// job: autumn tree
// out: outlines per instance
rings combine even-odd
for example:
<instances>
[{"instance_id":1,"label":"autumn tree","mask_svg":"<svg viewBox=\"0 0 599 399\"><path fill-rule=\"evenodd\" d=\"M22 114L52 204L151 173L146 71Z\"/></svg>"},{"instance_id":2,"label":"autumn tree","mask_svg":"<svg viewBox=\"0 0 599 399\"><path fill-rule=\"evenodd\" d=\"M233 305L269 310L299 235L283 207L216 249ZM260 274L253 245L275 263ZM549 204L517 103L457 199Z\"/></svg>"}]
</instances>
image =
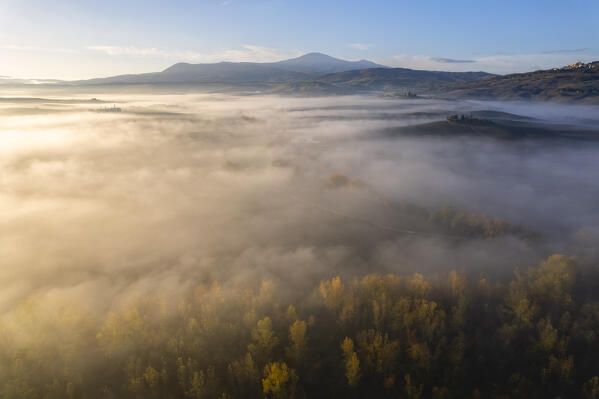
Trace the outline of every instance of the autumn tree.
<instances>
[{"instance_id":1,"label":"autumn tree","mask_svg":"<svg viewBox=\"0 0 599 399\"><path fill-rule=\"evenodd\" d=\"M360 364L357 353L354 350L354 343L352 339L348 337L346 337L341 344L342 351L345 365L345 375L347 379L348 384L353 387L356 387L359 382L361 375L360 368Z\"/></svg>"},{"instance_id":2,"label":"autumn tree","mask_svg":"<svg viewBox=\"0 0 599 399\"><path fill-rule=\"evenodd\" d=\"M260 359L264 362L271 358L275 347L278 345L279 341L272 328L272 323L270 317L266 317L263 319L258 321L255 328L251 332L252 342L248 346L248 350L256 359Z\"/></svg>"},{"instance_id":3,"label":"autumn tree","mask_svg":"<svg viewBox=\"0 0 599 399\"><path fill-rule=\"evenodd\" d=\"M290 346L286 350L287 355L297 363L301 361L305 353L307 344L306 334L307 330L307 323L304 321L296 320L289 328L289 334Z\"/></svg>"},{"instance_id":4,"label":"autumn tree","mask_svg":"<svg viewBox=\"0 0 599 399\"><path fill-rule=\"evenodd\" d=\"M263 391L265 394L270 395L274 399L290 399L295 397L296 387L298 380L295 370L288 368L287 364L283 362L271 362L266 365L264 369L264 378L262 379Z\"/></svg>"}]
</instances>

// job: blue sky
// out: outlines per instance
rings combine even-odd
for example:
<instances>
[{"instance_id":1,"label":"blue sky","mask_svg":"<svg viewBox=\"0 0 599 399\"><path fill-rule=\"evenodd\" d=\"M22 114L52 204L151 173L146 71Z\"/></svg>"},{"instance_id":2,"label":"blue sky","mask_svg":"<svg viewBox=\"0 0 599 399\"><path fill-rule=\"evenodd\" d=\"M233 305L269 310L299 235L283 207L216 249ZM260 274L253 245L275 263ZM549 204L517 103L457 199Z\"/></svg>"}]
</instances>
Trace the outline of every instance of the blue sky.
<instances>
[{"instance_id":1,"label":"blue sky","mask_svg":"<svg viewBox=\"0 0 599 399\"><path fill-rule=\"evenodd\" d=\"M518 72L569 64L576 61L599 60L599 0L561 1L488 1L318 1L172 0L168 1L140 0L119 1L107 0L0 0L0 75L33 78L59 78L70 79L161 70L176 62L275 61L315 51L346 59L368 59L391 66L454 71L481 70L498 73Z\"/></svg>"}]
</instances>

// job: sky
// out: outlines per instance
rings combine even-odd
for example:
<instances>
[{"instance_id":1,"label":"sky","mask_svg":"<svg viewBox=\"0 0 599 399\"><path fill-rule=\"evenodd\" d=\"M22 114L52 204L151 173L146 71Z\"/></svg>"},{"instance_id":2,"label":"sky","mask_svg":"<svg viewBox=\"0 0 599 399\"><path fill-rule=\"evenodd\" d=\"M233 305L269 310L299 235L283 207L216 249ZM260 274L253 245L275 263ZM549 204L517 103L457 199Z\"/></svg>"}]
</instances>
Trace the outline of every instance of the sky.
<instances>
[{"instance_id":1,"label":"sky","mask_svg":"<svg viewBox=\"0 0 599 399\"><path fill-rule=\"evenodd\" d=\"M309 52L320 52L348 60L368 59L385 65L418 69L457 71L484 71L503 74L562 66L578 61L586 62L599 60L599 0L461 1L371 1L197 0L130 0L126 1L104 0L0 0L0 77L75 79L159 71L177 62L276 61L293 57Z\"/></svg>"}]
</instances>

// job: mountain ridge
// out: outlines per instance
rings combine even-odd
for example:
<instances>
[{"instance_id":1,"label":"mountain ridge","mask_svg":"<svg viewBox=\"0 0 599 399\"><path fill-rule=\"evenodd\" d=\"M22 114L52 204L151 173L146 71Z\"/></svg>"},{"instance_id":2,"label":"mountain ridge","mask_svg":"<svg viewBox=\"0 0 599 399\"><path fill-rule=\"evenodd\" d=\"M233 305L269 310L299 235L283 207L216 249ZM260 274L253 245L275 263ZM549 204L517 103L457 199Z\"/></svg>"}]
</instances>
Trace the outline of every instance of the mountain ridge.
<instances>
[{"instance_id":1,"label":"mountain ridge","mask_svg":"<svg viewBox=\"0 0 599 399\"><path fill-rule=\"evenodd\" d=\"M76 81L70 82L74 84L90 85L103 84L128 84L151 83L244 83L248 82L285 83L304 80L325 74L372 67L383 68L387 67L367 60L349 61L336 58L320 53L308 53L295 58L274 62L259 63L255 62L234 62L202 63L196 64L181 62L174 64L160 72L156 72L140 74L130 74Z\"/></svg>"},{"instance_id":2,"label":"mountain ridge","mask_svg":"<svg viewBox=\"0 0 599 399\"><path fill-rule=\"evenodd\" d=\"M392 68L366 60L350 61L339 59L320 53L309 53L298 57L282 61L262 63L250 62L228 62L197 64L176 63L160 72L124 75L60 83L70 85L117 85L154 84L203 85L210 84L255 92L266 92L287 95L337 95L376 92L405 96L424 95L442 98L469 98L487 100L510 100L575 102L599 104L599 61L587 63L577 62L566 66L529 72L505 75L496 75L484 72L456 72L417 70L405 68Z\"/></svg>"}]
</instances>

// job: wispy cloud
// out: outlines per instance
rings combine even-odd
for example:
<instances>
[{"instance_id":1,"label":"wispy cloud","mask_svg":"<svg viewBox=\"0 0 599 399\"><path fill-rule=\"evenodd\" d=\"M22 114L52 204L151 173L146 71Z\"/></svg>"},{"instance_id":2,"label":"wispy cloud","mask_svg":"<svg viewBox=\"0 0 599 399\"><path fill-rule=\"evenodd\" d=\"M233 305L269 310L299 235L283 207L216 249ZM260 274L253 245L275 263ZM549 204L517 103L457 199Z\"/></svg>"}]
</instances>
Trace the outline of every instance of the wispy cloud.
<instances>
[{"instance_id":1,"label":"wispy cloud","mask_svg":"<svg viewBox=\"0 0 599 399\"><path fill-rule=\"evenodd\" d=\"M445 63L449 64L458 63L472 63L476 61L472 60L464 60L460 59L442 58L432 58L432 60L433 60L440 63Z\"/></svg>"},{"instance_id":2,"label":"wispy cloud","mask_svg":"<svg viewBox=\"0 0 599 399\"><path fill-rule=\"evenodd\" d=\"M551 50L542 52L542 54L561 54L578 53L583 52L589 50L589 48L579 48L575 49L567 49Z\"/></svg>"},{"instance_id":3,"label":"wispy cloud","mask_svg":"<svg viewBox=\"0 0 599 399\"><path fill-rule=\"evenodd\" d=\"M406 55L402 54L393 56L390 64L394 66L416 69L453 71L457 72L464 71L486 71L494 73L505 74L552 68L571 64L576 61L589 62L599 59L599 54L593 54L584 49L574 49L570 50L557 50L548 52L524 54L497 54L485 56L478 56L468 60L464 59L454 59L435 57L424 55Z\"/></svg>"},{"instance_id":4,"label":"wispy cloud","mask_svg":"<svg viewBox=\"0 0 599 399\"><path fill-rule=\"evenodd\" d=\"M20 51L35 52L40 52L61 53L77 53L79 50L68 48L44 47L37 46L23 45L16 45L13 44L9 45L4 45L0 46L0 48L8 50Z\"/></svg>"},{"instance_id":5,"label":"wispy cloud","mask_svg":"<svg viewBox=\"0 0 599 399\"><path fill-rule=\"evenodd\" d=\"M300 55L300 52L294 51L285 51L262 46L246 44L237 49L224 49L212 52L201 52L186 50L169 50L157 48L142 48L131 46L88 46L87 49L95 51L100 51L112 56L120 55L144 57L151 56L191 62L218 62L222 61L241 62L267 62L276 61Z\"/></svg>"},{"instance_id":6,"label":"wispy cloud","mask_svg":"<svg viewBox=\"0 0 599 399\"><path fill-rule=\"evenodd\" d=\"M129 46L125 47L119 46L88 46L87 49L97 51L103 52L109 55L119 55L142 56L169 56L171 53L155 48L142 48Z\"/></svg>"},{"instance_id":7,"label":"wispy cloud","mask_svg":"<svg viewBox=\"0 0 599 399\"><path fill-rule=\"evenodd\" d=\"M444 69L453 68L446 62L439 61L440 58L423 55L410 55L400 54L392 56L393 62L392 61L393 66L406 67L404 68L421 69L431 70L440 69Z\"/></svg>"},{"instance_id":8,"label":"wispy cloud","mask_svg":"<svg viewBox=\"0 0 599 399\"><path fill-rule=\"evenodd\" d=\"M271 62L299 56L302 53L298 51L290 51L271 48L262 46L247 44L238 49L225 49L210 53L195 53L194 56L195 60L199 62L216 62L220 61L247 62Z\"/></svg>"},{"instance_id":9,"label":"wispy cloud","mask_svg":"<svg viewBox=\"0 0 599 399\"><path fill-rule=\"evenodd\" d=\"M351 43L347 45L349 46L348 47L359 50L367 50L371 48L372 46L371 44L359 43Z\"/></svg>"}]
</instances>

